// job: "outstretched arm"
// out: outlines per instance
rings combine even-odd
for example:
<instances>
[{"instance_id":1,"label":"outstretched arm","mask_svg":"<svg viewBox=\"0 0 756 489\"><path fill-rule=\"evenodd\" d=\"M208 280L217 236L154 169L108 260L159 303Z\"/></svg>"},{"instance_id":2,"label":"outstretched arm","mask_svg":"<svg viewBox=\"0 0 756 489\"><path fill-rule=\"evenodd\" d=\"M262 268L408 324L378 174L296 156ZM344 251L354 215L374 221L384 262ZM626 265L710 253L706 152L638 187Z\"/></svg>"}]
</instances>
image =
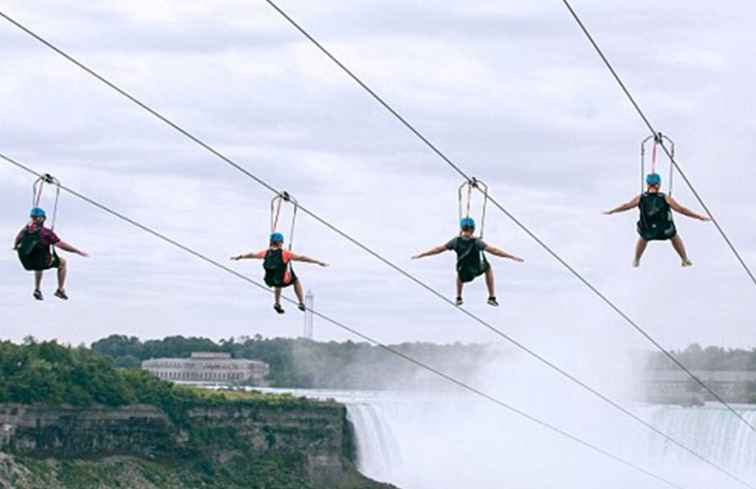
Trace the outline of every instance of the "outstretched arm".
<instances>
[{"instance_id":1,"label":"outstretched arm","mask_svg":"<svg viewBox=\"0 0 756 489\"><path fill-rule=\"evenodd\" d=\"M702 215L695 212L679 204L675 199L668 195L667 196L667 201L671 208L675 211L688 217L696 219L703 221L710 221L711 219L707 216Z\"/></svg>"},{"instance_id":2,"label":"outstretched arm","mask_svg":"<svg viewBox=\"0 0 756 489\"><path fill-rule=\"evenodd\" d=\"M613 214L627 211L632 209L638 207L640 200L640 196L636 196L635 198L628 202L608 211L604 212L604 214L609 215Z\"/></svg>"},{"instance_id":3,"label":"outstretched arm","mask_svg":"<svg viewBox=\"0 0 756 489\"><path fill-rule=\"evenodd\" d=\"M303 255L299 255L292 253L291 256L291 260L300 262L316 264L322 266L322 267L326 267L329 265L323 262Z\"/></svg>"},{"instance_id":4,"label":"outstretched arm","mask_svg":"<svg viewBox=\"0 0 756 489\"><path fill-rule=\"evenodd\" d=\"M231 260L238 261L238 260L247 259L260 259L264 258L264 254L262 254L259 252L252 252L245 254L241 254L234 257L231 257Z\"/></svg>"},{"instance_id":5,"label":"outstretched arm","mask_svg":"<svg viewBox=\"0 0 756 489\"><path fill-rule=\"evenodd\" d=\"M524 259L518 257L510 254L490 245L486 245L485 251L495 256L508 259L522 263Z\"/></svg>"},{"instance_id":6,"label":"outstretched arm","mask_svg":"<svg viewBox=\"0 0 756 489\"><path fill-rule=\"evenodd\" d=\"M54 245L58 248L68 252L77 254L83 257L87 257L89 255L88 254L63 241L59 241Z\"/></svg>"},{"instance_id":7,"label":"outstretched arm","mask_svg":"<svg viewBox=\"0 0 756 489\"><path fill-rule=\"evenodd\" d=\"M413 256L412 259L418 259L431 256L437 255L442 253L448 250L447 245L440 245L420 254Z\"/></svg>"}]
</instances>

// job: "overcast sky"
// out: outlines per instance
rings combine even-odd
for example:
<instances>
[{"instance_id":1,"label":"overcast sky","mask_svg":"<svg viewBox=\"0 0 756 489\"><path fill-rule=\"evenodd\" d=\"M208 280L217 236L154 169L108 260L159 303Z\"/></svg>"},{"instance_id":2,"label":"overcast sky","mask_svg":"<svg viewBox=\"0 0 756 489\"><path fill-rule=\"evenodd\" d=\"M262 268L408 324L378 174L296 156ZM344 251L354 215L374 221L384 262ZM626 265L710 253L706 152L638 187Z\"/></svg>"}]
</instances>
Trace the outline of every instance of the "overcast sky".
<instances>
[{"instance_id":1,"label":"overcast sky","mask_svg":"<svg viewBox=\"0 0 756 489\"><path fill-rule=\"evenodd\" d=\"M653 243L640 270L631 268L636 212L606 218L600 212L632 198L639 188L639 144L646 130L559 0L517 2L279 0L286 9L470 174L485 180L502 203L668 348L697 343L749 347L756 342L753 287L712 225L676 217L696 267L684 270L668 243ZM276 188L287 190L309 208L453 298L454 257L450 254L416 262L409 256L446 241L457 232L456 189L461 179L261 0L189 2L175 0L81 1L1 0L0 8L210 143ZM266 245L270 193L7 23L0 21L0 150L38 170L53 173L66 184L219 260ZM21 269L10 246L29 211L32 178L4 163L0 167L0 230L10 245L0 257L0 336L17 340L28 334L78 343L117 333L149 338L175 334L225 337L245 335L298 336L303 318L292 306L282 318L274 314L270 296L64 194L57 229L65 240L91 253L91 258L70 257L69 303L54 299L54 275L45 277L45 303L32 301L32 277ZM697 0L639 1L574 0L575 5L654 123L677 141L679 161L749 264L756 266L756 219L751 211L755 148L753 3L741 0L722 5ZM294 250L333 264L328 270L301 264L296 268L306 288L315 292L317 309L384 341L495 341L487 331L316 222L302 216L296 232ZM467 287L467 307L519 339L544 346L571 342L640 349L649 346L503 214L489 208L485 239L528 260L524 265L494 259L501 309L489 308L481 281ZM349 334L317 321L316 338L344 340ZM678 179L674 196L694 209L701 210ZM240 262L231 266L260 280L259 262Z\"/></svg>"}]
</instances>

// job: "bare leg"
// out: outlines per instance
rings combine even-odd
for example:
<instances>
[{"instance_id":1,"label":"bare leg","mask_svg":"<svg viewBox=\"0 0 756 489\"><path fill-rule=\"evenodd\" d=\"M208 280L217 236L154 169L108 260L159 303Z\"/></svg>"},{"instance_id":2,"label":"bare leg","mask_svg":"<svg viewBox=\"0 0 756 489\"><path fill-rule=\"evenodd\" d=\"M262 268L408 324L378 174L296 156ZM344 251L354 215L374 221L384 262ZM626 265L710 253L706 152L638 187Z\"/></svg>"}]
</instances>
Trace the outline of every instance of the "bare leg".
<instances>
[{"instance_id":1,"label":"bare leg","mask_svg":"<svg viewBox=\"0 0 756 489\"><path fill-rule=\"evenodd\" d=\"M680 257L682 261L682 266L691 266L692 264L688 258L686 250L684 244L678 233L671 240L671 242L673 247Z\"/></svg>"},{"instance_id":2,"label":"bare leg","mask_svg":"<svg viewBox=\"0 0 756 489\"><path fill-rule=\"evenodd\" d=\"M492 269L493 268L489 266L485 273L485 277L487 289L488 289L489 297L495 297L495 283L494 274Z\"/></svg>"},{"instance_id":3,"label":"bare leg","mask_svg":"<svg viewBox=\"0 0 756 489\"><path fill-rule=\"evenodd\" d=\"M43 272L41 271L36 271L34 272L35 290L40 290L43 276Z\"/></svg>"},{"instance_id":4,"label":"bare leg","mask_svg":"<svg viewBox=\"0 0 756 489\"><path fill-rule=\"evenodd\" d=\"M459 277L457 277L456 282L456 288L457 298L461 298L462 296L463 288L464 284L463 283Z\"/></svg>"},{"instance_id":5,"label":"bare leg","mask_svg":"<svg viewBox=\"0 0 756 489\"><path fill-rule=\"evenodd\" d=\"M278 287L276 287L275 289L274 287L274 292L275 304L280 304L280 301L282 293L282 288Z\"/></svg>"},{"instance_id":6,"label":"bare leg","mask_svg":"<svg viewBox=\"0 0 756 489\"><path fill-rule=\"evenodd\" d=\"M642 238L639 238L637 242L635 252L635 256L633 264L634 267L638 267L640 265L640 261L646 249L648 242Z\"/></svg>"},{"instance_id":7,"label":"bare leg","mask_svg":"<svg viewBox=\"0 0 756 489\"><path fill-rule=\"evenodd\" d=\"M57 272L58 284L58 290L63 291L65 290L65 283L67 275L67 262L63 258L59 258L60 262Z\"/></svg>"},{"instance_id":8,"label":"bare leg","mask_svg":"<svg viewBox=\"0 0 756 489\"><path fill-rule=\"evenodd\" d=\"M300 280L298 280L294 283L294 287L295 293L300 305L305 303L304 302L304 296L303 287Z\"/></svg>"}]
</instances>

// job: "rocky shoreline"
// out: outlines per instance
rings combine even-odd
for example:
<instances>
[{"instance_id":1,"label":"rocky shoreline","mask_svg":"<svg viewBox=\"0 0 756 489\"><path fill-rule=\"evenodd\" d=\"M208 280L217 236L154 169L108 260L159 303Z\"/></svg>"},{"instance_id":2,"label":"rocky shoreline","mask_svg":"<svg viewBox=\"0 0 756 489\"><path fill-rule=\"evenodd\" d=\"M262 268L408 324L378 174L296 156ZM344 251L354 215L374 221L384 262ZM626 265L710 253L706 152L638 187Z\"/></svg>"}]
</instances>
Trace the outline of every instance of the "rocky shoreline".
<instances>
[{"instance_id":1,"label":"rocky shoreline","mask_svg":"<svg viewBox=\"0 0 756 489\"><path fill-rule=\"evenodd\" d=\"M389 489L393 487L364 478L356 469L352 428L347 420L345 407L334 402L321 402L292 398L279 400L209 402L188 408L184 417L177 421L153 405L132 405L121 407L53 407L44 405L0 404L0 489L200 489Z\"/></svg>"}]
</instances>

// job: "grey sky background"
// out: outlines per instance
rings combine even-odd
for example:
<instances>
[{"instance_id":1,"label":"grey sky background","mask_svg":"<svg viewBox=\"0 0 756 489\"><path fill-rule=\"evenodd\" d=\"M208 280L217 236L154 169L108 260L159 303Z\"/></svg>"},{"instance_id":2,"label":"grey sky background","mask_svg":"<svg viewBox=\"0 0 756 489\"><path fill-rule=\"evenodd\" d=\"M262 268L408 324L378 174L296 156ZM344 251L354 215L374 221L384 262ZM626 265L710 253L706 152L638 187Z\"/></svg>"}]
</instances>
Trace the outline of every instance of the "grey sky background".
<instances>
[{"instance_id":1,"label":"grey sky background","mask_svg":"<svg viewBox=\"0 0 756 489\"><path fill-rule=\"evenodd\" d=\"M319 1L283 0L279 3L468 172L487 181L494 196L666 346L676 348L692 342L746 347L756 342L752 316L756 292L712 225L676 217L696 267L683 270L669 244L653 243L640 270L630 268L637 214L604 217L600 212L629 199L639 190L639 144L647 131L559 1L519 2ZM452 297L454 257L450 254L415 262L410 255L446 241L456 233L456 189L461 180L262 1L1 1L2 9L210 143L277 188L286 189L302 203ZM0 23L0 150L39 170L53 173L67 185L218 259L266 246L270 194L4 21ZM225 338L238 335L295 336L302 332L302 316L291 307L283 318L273 314L271 297L64 194L57 229L62 238L92 253L90 258L71 257L70 303L53 299L54 276L46 276L44 304L31 300L31 276L22 271L9 246L28 213L32 178L5 164L0 166L0 232L7 237L8 251L0 256L0 336L17 340L28 334L76 343L118 332L146 338L177 334ZM677 141L679 161L750 264L756 264L756 228L751 208L755 153L753 3L738 0L725 7L704 1L626 2L575 0L575 5L654 123ZM490 333L315 222L302 217L295 236L295 250L333 264L327 269L298 265L305 287L315 292L317 309L384 341L495 341ZM484 285L477 282L466 291L467 307L514 336L547 349L564 344L577 348L647 348L608 308L498 211L489 209L486 240L527 259L524 265L495 261L501 309L486 307ZM318 321L316 338L344 340L348 334ZM678 178L674 195L683 203L700 210ZM240 262L232 266L260 280L259 262Z\"/></svg>"}]
</instances>

